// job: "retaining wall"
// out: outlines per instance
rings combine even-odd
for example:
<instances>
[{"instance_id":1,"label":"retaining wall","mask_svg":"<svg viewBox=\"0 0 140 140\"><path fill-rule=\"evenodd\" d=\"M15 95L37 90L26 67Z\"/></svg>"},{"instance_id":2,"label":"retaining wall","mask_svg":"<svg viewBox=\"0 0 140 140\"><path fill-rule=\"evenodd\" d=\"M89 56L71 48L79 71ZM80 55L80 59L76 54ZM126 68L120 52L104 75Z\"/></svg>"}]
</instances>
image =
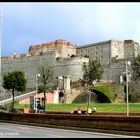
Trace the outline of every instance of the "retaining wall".
<instances>
[{"instance_id":1,"label":"retaining wall","mask_svg":"<svg viewBox=\"0 0 140 140\"><path fill-rule=\"evenodd\" d=\"M30 113L32 114L24 113L2 113L1 111L0 116L0 121L12 121L19 122L27 124L29 123L43 125L41 126L54 125L72 127L77 127L95 129L114 130L132 132L138 132L140 135L140 116L130 116L114 115L84 115L66 114L36 114Z\"/></svg>"}]
</instances>

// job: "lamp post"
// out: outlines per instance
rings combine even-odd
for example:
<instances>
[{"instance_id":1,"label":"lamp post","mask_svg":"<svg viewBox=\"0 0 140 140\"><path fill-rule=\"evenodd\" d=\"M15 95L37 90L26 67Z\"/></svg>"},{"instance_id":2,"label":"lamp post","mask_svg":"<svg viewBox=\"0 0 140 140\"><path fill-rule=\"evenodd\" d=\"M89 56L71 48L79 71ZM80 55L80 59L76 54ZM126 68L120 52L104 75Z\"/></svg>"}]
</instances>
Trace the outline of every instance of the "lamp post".
<instances>
[{"instance_id":1,"label":"lamp post","mask_svg":"<svg viewBox=\"0 0 140 140\"><path fill-rule=\"evenodd\" d=\"M126 115L129 116L129 112L128 99L128 67L127 66L130 66L130 61L126 61L125 65L126 64Z\"/></svg>"},{"instance_id":2,"label":"lamp post","mask_svg":"<svg viewBox=\"0 0 140 140\"><path fill-rule=\"evenodd\" d=\"M88 115L88 110L90 106L90 95L91 95L89 90L87 91L88 95L88 102L87 109L87 113Z\"/></svg>"},{"instance_id":3,"label":"lamp post","mask_svg":"<svg viewBox=\"0 0 140 140\"><path fill-rule=\"evenodd\" d=\"M39 72L37 75L36 73L36 92L35 105L35 112L37 115L37 97L38 85L38 77L40 77L40 76Z\"/></svg>"},{"instance_id":4,"label":"lamp post","mask_svg":"<svg viewBox=\"0 0 140 140\"><path fill-rule=\"evenodd\" d=\"M90 104L90 93L89 88L88 79L86 79L86 85L88 97L87 98L87 113L88 115L88 111Z\"/></svg>"}]
</instances>

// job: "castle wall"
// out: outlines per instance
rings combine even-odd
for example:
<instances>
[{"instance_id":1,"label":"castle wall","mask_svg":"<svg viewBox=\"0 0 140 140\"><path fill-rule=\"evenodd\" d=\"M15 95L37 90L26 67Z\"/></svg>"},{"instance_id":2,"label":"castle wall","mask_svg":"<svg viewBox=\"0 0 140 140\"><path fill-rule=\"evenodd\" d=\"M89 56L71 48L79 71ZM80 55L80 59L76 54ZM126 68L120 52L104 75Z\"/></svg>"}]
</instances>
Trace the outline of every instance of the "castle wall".
<instances>
[{"instance_id":1,"label":"castle wall","mask_svg":"<svg viewBox=\"0 0 140 140\"><path fill-rule=\"evenodd\" d=\"M140 52L140 47L138 43L133 41L134 40L126 40L122 41L116 40L110 40L108 41L100 42L86 45L78 47L76 52L78 56L90 56L88 57L92 60L98 60L102 64L104 71L102 78L104 80L112 80L110 81L115 82L119 83L120 81L120 76L125 69L125 61L134 57L137 57Z\"/></svg>"},{"instance_id":2,"label":"castle wall","mask_svg":"<svg viewBox=\"0 0 140 140\"><path fill-rule=\"evenodd\" d=\"M131 58L139 56L137 55L140 54L140 48L139 43L135 42L132 40L125 40L124 43L124 58Z\"/></svg>"},{"instance_id":3,"label":"castle wall","mask_svg":"<svg viewBox=\"0 0 140 140\"><path fill-rule=\"evenodd\" d=\"M126 61L130 61L131 63L132 59L133 58L128 58L126 59L121 59L117 60L112 63L111 63L109 68L104 68L103 79L106 80L111 80L113 82L120 83L120 75L123 75L121 74L126 72ZM132 70L131 65L127 67L128 71L132 72Z\"/></svg>"},{"instance_id":4,"label":"castle wall","mask_svg":"<svg viewBox=\"0 0 140 140\"><path fill-rule=\"evenodd\" d=\"M113 82L120 83L120 76L125 69L125 65L124 61L120 62L111 64L109 68L104 68L104 71L102 79L103 77L103 80L111 80Z\"/></svg>"},{"instance_id":5,"label":"castle wall","mask_svg":"<svg viewBox=\"0 0 140 140\"><path fill-rule=\"evenodd\" d=\"M111 47L110 49L111 45L111 40L107 41L96 43L90 44L83 46L79 46L81 47L77 48L77 56L90 56L88 57L92 60L96 60L101 61L99 62L103 65L108 65L110 63Z\"/></svg>"},{"instance_id":6,"label":"castle wall","mask_svg":"<svg viewBox=\"0 0 140 140\"><path fill-rule=\"evenodd\" d=\"M58 76L62 75L63 76L70 76L70 78L72 81L76 81L83 77L82 66L83 62L87 62L90 60L87 58L83 58L73 57L75 58L64 59L56 61L55 62L54 67L53 65L54 69L54 73L55 77Z\"/></svg>"},{"instance_id":7,"label":"castle wall","mask_svg":"<svg viewBox=\"0 0 140 140\"><path fill-rule=\"evenodd\" d=\"M134 44L134 41L129 42L131 41L127 42L127 40L124 45L124 58L130 58L134 57L134 46L133 48Z\"/></svg>"},{"instance_id":8,"label":"castle wall","mask_svg":"<svg viewBox=\"0 0 140 140\"><path fill-rule=\"evenodd\" d=\"M34 45L30 46L29 51L30 54L42 53L50 51L54 51L60 54L61 57L70 57L71 55L75 55L76 53L76 45L73 44L64 40L60 39L58 40L57 40L54 42L50 42L37 45Z\"/></svg>"},{"instance_id":9,"label":"castle wall","mask_svg":"<svg viewBox=\"0 0 140 140\"><path fill-rule=\"evenodd\" d=\"M135 42L134 49L134 57L137 57L140 53L140 48L139 44Z\"/></svg>"},{"instance_id":10,"label":"castle wall","mask_svg":"<svg viewBox=\"0 0 140 140\"><path fill-rule=\"evenodd\" d=\"M38 67L42 65L53 65L54 63L55 58L56 56L55 52L48 52L50 53L46 53L46 55L41 55L29 57L16 58L12 59L4 58L2 60L2 67L1 65L2 71L2 76L4 73L11 72L17 70L19 70L25 72L25 78L27 78L27 88L35 88L36 81L35 80L35 75L36 75L38 71Z\"/></svg>"},{"instance_id":11,"label":"castle wall","mask_svg":"<svg viewBox=\"0 0 140 140\"><path fill-rule=\"evenodd\" d=\"M124 41L115 40L111 40L111 46L110 44L111 49L111 53L110 57L113 58L111 57L116 57L118 59L123 59L124 57Z\"/></svg>"},{"instance_id":12,"label":"castle wall","mask_svg":"<svg viewBox=\"0 0 140 140\"><path fill-rule=\"evenodd\" d=\"M90 57L92 61L96 59L100 61L103 67L104 71L103 76L102 75L103 80L111 80L114 82L120 82L120 76L125 69L125 61L126 57L127 59L132 56L138 55L138 49L140 52L140 47L138 43L129 40L125 41L122 41L112 40L96 43L85 45L80 47L76 49L75 46L72 45L68 42L62 41L64 40L59 40L57 41L56 42L55 47L58 47L61 52L55 51L43 52L45 53L39 55L37 54L33 56L31 54L21 55L16 55L16 58L8 57L4 57L0 60L2 60L1 65L1 69L2 75L5 73L13 71L18 70L25 72L25 76L27 79L27 88L35 88L36 83L35 79L35 75L39 72L38 71L39 66L44 65L49 65L53 68L54 74L54 82L56 82L56 77L61 76L70 76L71 81L76 81L83 77L82 66L83 62L88 62ZM69 57L73 54L75 54L79 57ZM31 47L30 50L31 51L35 49L35 47ZM89 58L82 57L86 55L89 56ZM63 45L60 48L59 47L59 45ZM66 46L66 42L67 43L68 46ZM55 48L50 48L53 49Z\"/></svg>"},{"instance_id":13,"label":"castle wall","mask_svg":"<svg viewBox=\"0 0 140 140\"><path fill-rule=\"evenodd\" d=\"M11 72L17 70L23 71L25 74L25 78L27 78L27 88L35 89L36 84L36 80L35 78L38 71L39 66L44 65L50 65L52 68L54 72L54 84L56 81L56 77L60 76L61 75L65 76L69 75L72 81L75 81L80 79L78 78L82 78L82 66L83 62L88 62L89 59L87 58L67 58L63 58L59 61L55 59L58 55L54 52L48 52L47 54L29 57L17 58L12 59L4 58L2 60L2 76L4 73Z\"/></svg>"},{"instance_id":14,"label":"castle wall","mask_svg":"<svg viewBox=\"0 0 140 140\"><path fill-rule=\"evenodd\" d=\"M61 57L66 58L66 57L70 57L72 55L76 55L76 49L70 48L66 46L63 46L62 49L61 53Z\"/></svg>"}]
</instances>

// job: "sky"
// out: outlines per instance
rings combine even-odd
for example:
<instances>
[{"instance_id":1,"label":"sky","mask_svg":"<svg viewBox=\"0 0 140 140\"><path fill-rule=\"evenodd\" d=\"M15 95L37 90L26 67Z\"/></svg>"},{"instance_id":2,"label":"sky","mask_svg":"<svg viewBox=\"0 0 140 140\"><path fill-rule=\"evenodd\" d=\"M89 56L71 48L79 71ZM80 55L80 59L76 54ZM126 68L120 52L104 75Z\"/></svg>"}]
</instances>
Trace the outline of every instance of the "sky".
<instances>
[{"instance_id":1,"label":"sky","mask_svg":"<svg viewBox=\"0 0 140 140\"><path fill-rule=\"evenodd\" d=\"M63 39L72 43L78 46L114 39L119 40L132 39L136 42L140 42L140 3L126 2L125 3L121 2L85 2L24 2L0 2L1 15L0 22L1 27L0 32L2 33L1 48L1 56L9 56L14 55L15 51L18 54L23 54L28 53L29 47L32 45L36 45L48 42L53 42L58 39Z\"/></svg>"}]
</instances>

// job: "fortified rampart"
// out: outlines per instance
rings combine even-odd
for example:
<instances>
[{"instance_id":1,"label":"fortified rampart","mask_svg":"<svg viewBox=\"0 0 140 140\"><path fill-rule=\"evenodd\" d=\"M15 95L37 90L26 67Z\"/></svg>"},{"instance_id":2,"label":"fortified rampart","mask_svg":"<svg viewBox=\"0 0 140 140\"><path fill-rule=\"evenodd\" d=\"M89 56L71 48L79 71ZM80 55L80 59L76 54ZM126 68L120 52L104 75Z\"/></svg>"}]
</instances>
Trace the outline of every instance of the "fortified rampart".
<instances>
[{"instance_id":1,"label":"fortified rampart","mask_svg":"<svg viewBox=\"0 0 140 140\"><path fill-rule=\"evenodd\" d=\"M51 66L54 72L54 82L56 82L56 78L62 75L62 76L66 76L69 75L72 81L75 81L82 77L82 66L83 62L88 62L89 59L87 58L79 58L75 57L63 58L58 56L60 55L54 51L49 51L51 52L46 52L42 55L38 55L27 57L28 56L23 57L11 58L8 57L2 58L2 75L5 73L17 70L23 71L25 74L25 78L27 78L27 88L34 89L35 89L36 83L36 75L38 72L39 66L46 65L47 65ZM59 58L59 61L58 59Z\"/></svg>"},{"instance_id":2,"label":"fortified rampart","mask_svg":"<svg viewBox=\"0 0 140 140\"><path fill-rule=\"evenodd\" d=\"M47 52L52 51L54 51L60 54L60 57L69 57L74 54L75 56L76 52L76 45L75 45L70 42L60 39L58 40L57 40L54 42L50 42L37 45L30 46L29 50L29 54L35 55L33 54L35 54Z\"/></svg>"},{"instance_id":3,"label":"fortified rampart","mask_svg":"<svg viewBox=\"0 0 140 140\"><path fill-rule=\"evenodd\" d=\"M100 61L104 69L104 72L102 78L104 80L110 80L110 81L119 83L120 81L120 77L125 70L125 62L126 60L130 60L134 57L136 57L139 53L140 55L140 47L138 43L131 40L120 41L118 40L110 40L97 43L90 44L78 47L69 42L68 42L64 40L57 40L54 42L44 43L40 45L36 45L30 46L29 50L29 54L21 54L13 56L6 57L2 57L1 62L1 67L2 77L4 73L5 73L17 70L20 70L25 72L25 76L27 79L27 88L35 89L36 82L35 77L35 76L38 72L38 70L39 66L44 65L49 65L53 68L54 74L54 82L56 82L58 76L69 76L72 81L76 81L80 78L82 78L82 66L83 62L88 62L90 57L91 60L96 60ZM86 57L88 56L89 58Z\"/></svg>"},{"instance_id":4,"label":"fortified rampart","mask_svg":"<svg viewBox=\"0 0 140 140\"><path fill-rule=\"evenodd\" d=\"M36 75L38 71L38 67L41 65L46 65L44 64L51 65L51 67L54 63L54 59L55 61L56 56L55 52L49 52L43 55L39 55L27 57L11 58L13 59L6 58L2 58L2 76L5 73L17 70L23 71L25 73L25 77L26 77L28 81L27 86L27 88L35 88L36 81L35 80L35 75Z\"/></svg>"},{"instance_id":5,"label":"fortified rampart","mask_svg":"<svg viewBox=\"0 0 140 140\"><path fill-rule=\"evenodd\" d=\"M102 76L102 79L105 80L109 80L116 83L120 83L121 82L120 79L122 74L125 73L126 69L125 70L126 66L126 61L132 61L132 58L128 58L126 59L122 59L114 60L110 63L111 64L107 66L109 67L104 67L104 72ZM131 67L130 65L128 68L128 70L132 72Z\"/></svg>"},{"instance_id":6,"label":"fortified rampart","mask_svg":"<svg viewBox=\"0 0 140 140\"><path fill-rule=\"evenodd\" d=\"M67 58L56 60L53 67L54 67L54 69L56 76L54 77L59 76L69 76L72 81L76 81L80 79L78 78L82 78L83 73L82 70L82 66L83 62L88 62L89 60L89 58L81 57L70 57L72 58Z\"/></svg>"}]
</instances>

